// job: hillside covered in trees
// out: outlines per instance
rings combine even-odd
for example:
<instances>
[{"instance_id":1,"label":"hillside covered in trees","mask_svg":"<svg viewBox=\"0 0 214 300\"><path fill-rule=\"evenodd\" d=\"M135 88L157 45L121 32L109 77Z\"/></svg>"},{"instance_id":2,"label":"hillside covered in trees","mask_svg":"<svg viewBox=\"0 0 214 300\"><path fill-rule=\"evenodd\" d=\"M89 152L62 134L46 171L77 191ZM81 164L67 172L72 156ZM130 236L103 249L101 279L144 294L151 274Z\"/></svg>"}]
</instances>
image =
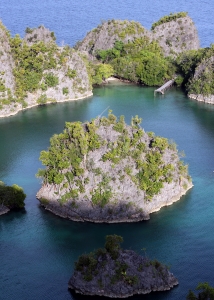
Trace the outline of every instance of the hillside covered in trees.
<instances>
[{"instance_id":1,"label":"hillside covered in trees","mask_svg":"<svg viewBox=\"0 0 214 300\"><path fill-rule=\"evenodd\" d=\"M0 22L0 117L14 114L21 110L32 106L69 100L74 99L83 98L92 95L92 88L87 69L87 63L78 52L68 46L62 47L58 47L55 42L55 34L42 26L34 29L26 28L26 37L22 40L18 34L12 37L5 27Z\"/></svg>"},{"instance_id":2,"label":"hillside covered in trees","mask_svg":"<svg viewBox=\"0 0 214 300\"><path fill-rule=\"evenodd\" d=\"M109 111L108 117L101 117L86 123L76 122L72 123L66 122L64 131L58 135L54 135L50 140L50 148L46 151L42 151L40 158L46 168L39 170L37 175L42 178L43 184L37 196L43 206L57 215L77 221L108 222L128 222L148 219L151 212L159 210L163 206L168 205L179 199L193 185L186 166L180 161L175 143L169 143L167 139L157 136L151 132L147 133L139 126L141 119L137 116L132 118L130 126L126 124L123 115L118 119Z\"/></svg>"}]
</instances>

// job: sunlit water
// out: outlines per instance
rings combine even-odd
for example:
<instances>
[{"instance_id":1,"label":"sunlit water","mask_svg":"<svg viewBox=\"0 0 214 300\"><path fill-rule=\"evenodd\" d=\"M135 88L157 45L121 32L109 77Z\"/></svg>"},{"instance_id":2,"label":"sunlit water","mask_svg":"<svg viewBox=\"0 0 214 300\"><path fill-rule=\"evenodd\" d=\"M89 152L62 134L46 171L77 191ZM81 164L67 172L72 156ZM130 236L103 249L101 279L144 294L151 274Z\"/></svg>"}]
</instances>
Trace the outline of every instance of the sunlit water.
<instances>
[{"instance_id":1,"label":"sunlit water","mask_svg":"<svg viewBox=\"0 0 214 300\"><path fill-rule=\"evenodd\" d=\"M8 184L17 183L23 187L27 195L25 212L14 212L0 217L0 283L1 299L51 299L83 299L69 293L67 289L67 283L72 273L75 261L81 253L88 252L103 245L105 234L118 234L124 237L124 248L130 248L143 254L142 248L146 248L147 255L153 259L157 259L171 266L171 270L179 280L180 285L169 292L133 297L133 299L184 299L189 289L195 287L199 281L208 281L213 284L214 278L213 268L214 260L213 250L214 246L213 222L214 202L213 196L214 192L214 160L213 156L214 134L214 107L189 100L182 92L175 89L168 91L164 97L160 96L154 97L154 89L138 87L130 85L120 85L95 88L94 97L84 100L35 108L20 113L10 118L0 119L0 178ZM88 120L99 114L109 106L116 115L125 115L127 123L137 114L144 119L142 125L146 131L153 131L157 134L175 140L179 149L186 152L185 162L189 164L190 173L193 179L194 187L178 202L151 215L150 221L128 224L103 224L77 223L59 218L41 208L35 196L41 184L35 175L41 165L38 159L40 151L48 147L50 136L63 130L65 121Z\"/></svg>"},{"instance_id":2,"label":"sunlit water","mask_svg":"<svg viewBox=\"0 0 214 300\"><path fill-rule=\"evenodd\" d=\"M150 30L152 23L156 21L163 16L174 12L187 11L189 15L193 20L198 30L202 47L209 46L213 41L213 34L214 22L213 18L214 4L214 0L203 0L199 1L195 0L182 0L178 1L174 0L169 1L163 0L155 0L151 1L145 0L116 0L104 0L100 1L96 0L86 0L82 1L66 0L39 0L35 1L25 0L0 0L0 18L3 22L13 34L19 33L23 37L26 27L37 27L42 24L49 28L56 33L58 43L73 45L79 40L83 39L87 32L94 28L104 20L115 19L125 20L124 19L137 21Z\"/></svg>"},{"instance_id":3,"label":"sunlit water","mask_svg":"<svg viewBox=\"0 0 214 300\"><path fill-rule=\"evenodd\" d=\"M179 286L168 292L133 297L132 299L166 299L175 300L184 299L190 288L194 288L200 281L214 282L214 274L213 270L214 260L213 248L214 244L214 200L213 196L214 166L213 150L214 146L214 106L197 103L186 98L182 92L172 89L163 97L153 95L154 88L143 88L129 85L95 89L93 98L76 102L50 105L31 109L10 118L0 119L0 179L9 184L17 183L23 187L27 195L25 212L13 212L0 218L0 299L7 300L51 299L49 300L88 299L92 298L73 295L67 290L67 283L72 273L75 261L80 254L103 246L105 234L118 234L124 237L124 248L130 248L143 254L142 248L146 248L147 255L171 266L171 270L179 280ZM108 107L117 115L125 115L127 121L137 114L144 119L142 125L147 131L153 131L157 134L175 140L180 150L184 150L186 154L184 160L188 165L195 186L180 201L152 215L149 221L139 223L114 225L83 223L77 223L59 218L40 208L35 196L41 185L35 174L41 165L38 158L41 150L47 149L51 135L62 131L65 121L88 120L98 115ZM47 0L30 1L0 0L0 17L12 34L19 33L22 37L26 27L35 27L42 24L56 32L58 45L66 44L73 45L85 36L86 32L95 27L103 20L113 19L125 19L138 21L148 29L154 21L171 12L188 11L197 27L202 47L209 46L213 41L213 18L214 2L210 0L199 1L193 0L170 1L114 0L93 1Z\"/></svg>"}]
</instances>

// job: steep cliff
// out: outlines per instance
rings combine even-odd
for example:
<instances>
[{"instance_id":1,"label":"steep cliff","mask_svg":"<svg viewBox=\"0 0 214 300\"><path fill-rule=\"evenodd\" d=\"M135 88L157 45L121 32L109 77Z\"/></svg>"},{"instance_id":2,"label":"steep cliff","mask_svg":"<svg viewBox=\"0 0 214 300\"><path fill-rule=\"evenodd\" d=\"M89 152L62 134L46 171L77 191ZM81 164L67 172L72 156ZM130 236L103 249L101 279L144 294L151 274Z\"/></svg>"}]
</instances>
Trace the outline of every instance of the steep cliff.
<instances>
[{"instance_id":1,"label":"steep cliff","mask_svg":"<svg viewBox=\"0 0 214 300\"><path fill-rule=\"evenodd\" d=\"M0 35L1 63L0 68L1 72L0 91L0 117L2 117L14 114L23 109L38 105L49 103L79 99L87 97L92 95L92 91L91 80L88 71L87 61L76 51L68 46L62 47L58 47L55 42L54 34L42 26L36 29L27 29L25 38L23 40L17 35L12 39L2 24L0 30Z\"/></svg>"},{"instance_id":2,"label":"steep cliff","mask_svg":"<svg viewBox=\"0 0 214 300\"><path fill-rule=\"evenodd\" d=\"M14 95L15 87L15 79L13 75L13 71L15 63L14 62L11 51L10 42L10 37L9 33L0 21L0 108L1 106L1 102L8 98Z\"/></svg>"},{"instance_id":3,"label":"steep cliff","mask_svg":"<svg viewBox=\"0 0 214 300\"><path fill-rule=\"evenodd\" d=\"M156 40L162 48L165 56L174 55L187 50L198 49L199 47L199 41L196 28L191 18L185 13L180 13L161 18L158 22L153 24L151 32L143 27L140 23L132 21L128 21L112 20L104 22L94 29L89 32L84 39L76 44L75 48L81 51L84 51L88 53L90 58L94 57L97 50L104 50L113 48L115 41L121 41L125 43L133 42L136 38L147 37L149 41Z\"/></svg>"},{"instance_id":4,"label":"steep cliff","mask_svg":"<svg viewBox=\"0 0 214 300\"><path fill-rule=\"evenodd\" d=\"M42 151L40 159L47 169L38 171L38 176L43 178L43 186L37 194L37 197L45 208L60 216L77 221L108 222L130 222L148 219L150 213L159 210L162 206L169 205L178 200L192 185L191 179L188 175L186 166L180 161L175 145L168 143L167 139L157 137L152 133L147 133L139 127L140 120L137 116L132 119L132 126L125 125L123 116L118 120L110 111L108 118L103 117L87 123L66 123L64 132L51 138L51 145L48 151Z\"/></svg>"},{"instance_id":5,"label":"steep cliff","mask_svg":"<svg viewBox=\"0 0 214 300\"><path fill-rule=\"evenodd\" d=\"M197 50L199 47L199 40L197 30L192 20L189 16L182 16L184 17L179 17L160 24L161 25L154 26L153 33L154 39L158 41L163 50L165 55L169 56L170 54L175 55L182 52L189 50Z\"/></svg>"},{"instance_id":6,"label":"steep cliff","mask_svg":"<svg viewBox=\"0 0 214 300\"><path fill-rule=\"evenodd\" d=\"M211 57L203 59L198 65L195 70L194 76L193 77L190 81L188 86L189 92L188 94L189 98L193 99L207 103L214 104L214 56L211 56ZM212 51L214 50L213 48Z\"/></svg>"},{"instance_id":7,"label":"steep cliff","mask_svg":"<svg viewBox=\"0 0 214 300\"><path fill-rule=\"evenodd\" d=\"M152 38L152 33L143 27L140 23L132 21L110 20L99 25L94 29L89 32L84 39L76 44L75 48L81 51L86 52L92 56L94 56L97 50L104 50L108 49L113 48L115 41L119 40L125 43L127 43L134 40L135 38L144 37Z\"/></svg>"}]
</instances>

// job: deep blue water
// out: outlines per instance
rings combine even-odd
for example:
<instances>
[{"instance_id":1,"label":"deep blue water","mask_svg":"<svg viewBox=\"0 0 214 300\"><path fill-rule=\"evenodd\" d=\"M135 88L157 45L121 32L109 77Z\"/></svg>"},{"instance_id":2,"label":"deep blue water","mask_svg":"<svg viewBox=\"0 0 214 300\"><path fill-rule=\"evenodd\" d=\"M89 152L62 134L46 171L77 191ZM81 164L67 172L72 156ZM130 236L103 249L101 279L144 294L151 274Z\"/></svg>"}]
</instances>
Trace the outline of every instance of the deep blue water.
<instances>
[{"instance_id":1,"label":"deep blue water","mask_svg":"<svg viewBox=\"0 0 214 300\"><path fill-rule=\"evenodd\" d=\"M118 234L124 237L124 248L130 248L143 254L142 248L146 248L147 255L153 259L157 259L171 266L171 271L177 276L180 285L169 292L152 294L145 296L136 296L131 299L166 299L175 300L184 299L189 289L194 287L201 281L208 281L212 284L214 280L214 274L213 270L214 258L213 250L214 246L214 215L214 177L213 173L214 167L213 149L214 145L214 106L201 104L190 100L180 91L172 89L166 93L164 97L154 96L154 89L138 87L129 85L112 86L94 89L94 97L84 100L35 108L28 110L10 118L0 119L0 178L8 184L17 183L23 187L27 195L25 212L14 212L0 217L0 299L10 300L45 299L55 300L76 299L92 299L88 297L78 297L67 290L67 283L73 271L74 262L81 253L88 252L104 245L104 237L108 234ZM157 134L175 140L180 150L184 150L186 154L185 162L189 164L190 173L193 179L194 187L179 201L170 207L164 208L159 212L152 214L150 221L128 224L102 224L78 223L62 219L51 214L40 208L35 196L40 186L39 180L34 175L41 166L38 159L40 151L48 147L49 139L52 134L61 132L65 121L87 120L98 115L108 106L112 108L116 115L124 114L128 123L136 113L143 118L142 126L148 131L153 131Z\"/></svg>"},{"instance_id":2,"label":"deep blue water","mask_svg":"<svg viewBox=\"0 0 214 300\"><path fill-rule=\"evenodd\" d=\"M96 0L86 0L82 1L66 0L39 0L35 1L25 0L0 0L0 18L13 35L17 33L23 36L26 27L36 27L42 24L49 28L56 33L58 43L73 45L79 40L83 38L87 32L98 25L102 20L115 19L125 19L138 21L149 30L153 22L157 21L159 18L172 12L187 11L197 27L202 48L208 46L213 42L213 36L214 22L213 18L214 8L214 0L203 0L199 1L195 0L182 0L178 1L174 0L169 1L163 0L155 0L151 1L145 0L116 0L104 0L100 1Z\"/></svg>"},{"instance_id":3,"label":"deep blue water","mask_svg":"<svg viewBox=\"0 0 214 300\"><path fill-rule=\"evenodd\" d=\"M124 248L130 248L142 254L142 248L146 248L147 255L171 266L171 271L177 276L180 285L169 292L152 294L145 296L136 296L131 299L161 300L166 299L174 300L184 299L189 289L194 287L201 281L207 281L213 284L214 246L214 160L213 156L214 140L214 106L188 100L183 93L174 89L169 90L164 97L153 97L153 88L145 88L128 85L94 89L94 97L84 100L35 108L9 118L0 119L0 179L9 184L17 183L23 187L27 195L25 211L8 214L0 217L0 299L9 300L48 299L52 300L81 299L93 299L89 297L79 297L71 294L67 289L67 283L73 271L74 262L80 254L102 246L106 234L121 234L124 238ZM136 114L143 118L142 126L147 130L176 141L180 150L184 150L186 154L184 161L188 163L194 186L180 201L152 215L150 221L131 224L117 224L113 225L82 223L77 223L59 218L41 209L35 196L41 184L35 175L41 165L38 159L41 150L47 149L51 135L63 131L64 121L87 120L98 115L109 105L116 115L125 115L127 122ZM213 14L214 2L210 1L149 1L106 1L86 0L82 3L67 0L59 1L42 0L28 1L0 0L0 17L12 34L18 33L22 35L27 26L32 27L44 24L56 33L59 44L63 43L72 45L103 19L127 19L139 21L148 28L163 15L177 11L188 11L197 26L202 46L208 46L213 40Z\"/></svg>"}]
</instances>

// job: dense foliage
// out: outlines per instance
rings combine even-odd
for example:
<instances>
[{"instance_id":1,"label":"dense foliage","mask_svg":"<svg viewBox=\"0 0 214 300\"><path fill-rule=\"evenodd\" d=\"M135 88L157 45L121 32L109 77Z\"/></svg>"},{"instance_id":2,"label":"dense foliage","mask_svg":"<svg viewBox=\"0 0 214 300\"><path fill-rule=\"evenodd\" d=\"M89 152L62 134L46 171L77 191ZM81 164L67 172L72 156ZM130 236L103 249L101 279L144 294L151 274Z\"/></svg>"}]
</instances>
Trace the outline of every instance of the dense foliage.
<instances>
[{"instance_id":1,"label":"dense foliage","mask_svg":"<svg viewBox=\"0 0 214 300\"><path fill-rule=\"evenodd\" d=\"M11 186L9 186L5 185L1 180L0 183L0 205L2 205L7 207L11 209L16 208L23 208L25 205L24 201L26 197L26 196L22 188L15 184Z\"/></svg>"},{"instance_id":2,"label":"dense foliage","mask_svg":"<svg viewBox=\"0 0 214 300\"><path fill-rule=\"evenodd\" d=\"M213 63L214 49L214 45L209 46L211 47L206 48L202 48L198 50L193 50L185 52L179 55L176 60L176 64L177 72L181 75L177 79L177 83L184 86L187 89L188 93L199 94L207 95L214 94L214 76ZM201 65L200 69L202 70L198 70L196 77L196 70L199 65Z\"/></svg>"},{"instance_id":3,"label":"dense foliage","mask_svg":"<svg viewBox=\"0 0 214 300\"><path fill-rule=\"evenodd\" d=\"M197 296L193 291L190 290L186 298L188 300L214 300L214 288L209 285L209 284L205 282L206 283L199 283L196 289L197 291L198 289L199 293Z\"/></svg>"},{"instance_id":4,"label":"dense foliage","mask_svg":"<svg viewBox=\"0 0 214 300\"><path fill-rule=\"evenodd\" d=\"M38 42L30 46L25 42L17 35L13 38L11 38L11 47L16 66L14 70L14 74L16 81L16 94L17 98L24 98L27 91L32 92L40 88L45 89L49 86L54 86L57 84L57 80L52 73L47 73L45 77L43 83L42 80L44 71L46 71L57 68L57 62L56 58L57 48L56 44L50 42L47 46L44 42Z\"/></svg>"},{"instance_id":5,"label":"dense foliage","mask_svg":"<svg viewBox=\"0 0 214 300\"><path fill-rule=\"evenodd\" d=\"M152 25L151 29L154 30L155 28L156 27L162 24L173 21L173 20L175 21L179 18L185 17L187 16L187 12L181 12L177 13L169 13L171 14L163 17L158 21L152 24Z\"/></svg>"},{"instance_id":6,"label":"dense foliage","mask_svg":"<svg viewBox=\"0 0 214 300\"><path fill-rule=\"evenodd\" d=\"M28 44L25 40L21 39L19 35L15 35L14 37L9 37L11 52L14 62L13 74L15 81L15 92L13 97L10 89L6 88L4 80L2 78L4 72L0 73L0 91L1 95L0 104L0 108L13 102L20 102L24 108L28 105L25 101L28 92L34 93L38 90L42 91L42 95L37 101L38 104L44 104L47 102L53 102L56 100L47 98L46 94L47 88L56 88L59 84L59 75L67 77L73 81L73 89L80 91L81 87L79 88L80 80L77 76L77 71L70 68L68 63L72 58L74 50L67 46L60 48L56 45L54 41L46 42L40 41L36 41L32 44ZM62 92L63 95L68 95L69 91L68 87L63 87Z\"/></svg>"},{"instance_id":7,"label":"dense foliage","mask_svg":"<svg viewBox=\"0 0 214 300\"><path fill-rule=\"evenodd\" d=\"M40 159L44 165L49 167L48 168L39 170L38 176L43 178L44 183L50 183L56 185L58 185L64 182L64 188L70 187L70 191L65 194L61 199L62 203L66 201L70 198L75 198L79 192L84 192L84 182L82 182L82 175L84 172L83 166L81 164L82 160L86 165L86 156L89 151L100 147L99 138L95 132L96 128L95 122L93 121L85 126L82 126L81 122L77 122L71 123L66 122L65 126L65 130L61 134L53 136L50 140L51 145L48 151L42 151L41 154Z\"/></svg>"},{"instance_id":8,"label":"dense foliage","mask_svg":"<svg viewBox=\"0 0 214 300\"><path fill-rule=\"evenodd\" d=\"M140 127L141 120L138 116L132 117L131 126L127 126L122 115L117 122L117 117L109 111L108 117L102 117L83 124L80 122L66 123L63 133L53 136L50 140L50 146L48 151L42 151L40 157L41 163L47 167L38 171L38 177L42 177L44 184L52 184L57 187L56 195L58 195L60 204L63 204L70 200L74 201L72 205L76 205L75 201L80 197L90 198L93 205L103 207L111 201L115 196L111 183L113 182L110 174L95 164L93 160L88 158L91 151L104 147L103 154L100 160L113 168L118 164L120 169L119 179L122 184L125 177L129 178L135 185L138 190L145 192L144 200L151 200L154 195L158 194L163 186L164 182L170 183L173 179L175 168L172 157L171 162L165 163L163 158L164 152L170 149L175 150L176 146L169 143L167 139L156 136L152 133L146 134ZM97 134L99 128L105 131L109 129L112 133L116 131L117 139L113 142ZM181 176L187 176L187 167L179 161L178 167ZM122 164L123 159L131 163ZM133 166L137 169L133 172ZM90 189L90 195L87 193Z\"/></svg>"},{"instance_id":9,"label":"dense foliage","mask_svg":"<svg viewBox=\"0 0 214 300\"><path fill-rule=\"evenodd\" d=\"M94 63L90 62L90 73L92 80L92 84L94 85L98 85L102 84L105 80L114 74L114 70L112 66L109 64L104 64L106 63L100 64L96 64L98 63L92 64Z\"/></svg>"},{"instance_id":10,"label":"dense foliage","mask_svg":"<svg viewBox=\"0 0 214 300\"><path fill-rule=\"evenodd\" d=\"M171 67L170 61L163 56L162 50L158 43L154 41L150 42L149 38L145 37L137 38L132 42L126 44L121 41L116 41L112 49L104 50L98 50L96 56L102 63L109 64L113 67L115 76L132 81L132 82L139 83L146 85L151 86L161 85L165 80L171 77L173 71Z\"/></svg>"}]
</instances>

